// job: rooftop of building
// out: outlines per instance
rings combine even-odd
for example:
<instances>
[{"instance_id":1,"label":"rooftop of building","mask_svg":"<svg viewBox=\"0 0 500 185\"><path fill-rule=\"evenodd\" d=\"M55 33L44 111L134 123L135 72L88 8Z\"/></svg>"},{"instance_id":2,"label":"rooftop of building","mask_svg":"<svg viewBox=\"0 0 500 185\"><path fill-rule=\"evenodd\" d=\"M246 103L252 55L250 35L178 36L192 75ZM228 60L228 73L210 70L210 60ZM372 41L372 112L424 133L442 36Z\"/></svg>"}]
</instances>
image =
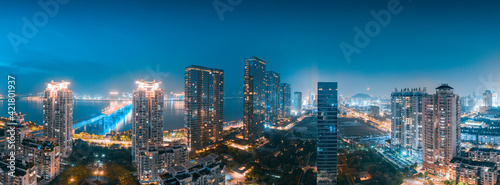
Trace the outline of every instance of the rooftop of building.
<instances>
[{"instance_id":1,"label":"rooftop of building","mask_svg":"<svg viewBox=\"0 0 500 185\"><path fill-rule=\"evenodd\" d=\"M60 82L54 82L53 80L50 82L46 83L47 85L47 89L45 90L67 90L67 86L71 83L70 82L66 82L63 80Z\"/></svg>"},{"instance_id":2,"label":"rooftop of building","mask_svg":"<svg viewBox=\"0 0 500 185\"><path fill-rule=\"evenodd\" d=\"M175 177L180 180L186 179L192 177L191 175L187 173L182 173L184 174L180 174Z\"/></svg>"},{"instance_id":3,"label":"rooftop of building","mask_svg":"<svg viewBox=\"0 0 500 185\"><path fill-rule=\"evenodd\" d=\"M138 89L136 90L144 90L149 91L162 90L159 88L159 84L162 82L156 82L156 80L150 81L144 81L142 78L141 81L136 81L136 84L138 84Z\"/></svg>"},{"instance_id":4,"label":"rooftop of building","mask_svg":"<svg viewBox=\"0 0 500 185\"><path fill-rule=\"evenodd\" d=\"M423 88L405 88L398 90L399 89L395 89L395 91L391 93L391 96L422 96L427 95L427 92L425 87Z\"/></svg>"},{"instance_id":5,"label":"rooftop of building","mask_svg":"<svg viewBox=\"0 0 500 185\"><path fill-rule=\"evenodd\" d=\"M211 173L211 169L218 166L224 166L220 161L215 160L220 156L212 153L207 156L190 161L180 165L174 166L169 168L167 173L162 175L161 176L165 184L175 184L176 181L171 180L175 179L182 180L191 177L195 179L202 175L207 175Z\"/></svg>"},{"instance_id":6,"label":"rooftop of building","mask_svg":"<svg viewBox=\"0 0 500 185\"><path fill-rule=\"evenodd\" d=\"M26 170L33 168L35 165L34 163L25 161L20 159L16 159L15 167L16 169L14 175L17 176L23 176L26 174ZM4 159L0 161L0 168L5 172L6 172L10 171L9 164L9 162Z\"/></svg>"},{"instance_id":7,"label":"rooftop of building","mask_svg":"<svg viewBox=\"0 0 500 185\"><path fill-rule=\"evenodd\" d=\"M454 157L450 162L451 163L459 163L462 165L460 166L466 165L470 166L485 167L492 168L496 168L496 163L490 162L476 161L470 160L463 158L458 157Z\"/></svg>"},{"instance_id":8,"label":"rooftop of building","mask_svg":"<svg viewBox=\"0 0 500 185\"><path fill-rule=\"evenodd\" d=\"M453 88L446 83L441 84L439 87L435 88L438 90L452 90Z\"/></svg>"},{"instance_id":9,"label":"rooftop of building","mask_svg":"<svg viewBox=\"0 0 500 185\"><path fill-rule=\"evenodd\" d=\"M495 152L500 155L500 150L495 149L491 148L479 148L475 147L473 148L472 148L468 151L473 152L478 152L476 151L481 152Z\"/></svg>"},{"instance_id":10,"label":"rooftop of building","mask_svg":"<svg viewBox=\"0 0 500 185\"><path fill-rule=\"evenodd\" d=\"M33 147L39 149L37 150L51 151L55 149L53 148L59 146L59 145L56 138L50 138L42 136L30 136L30 137L23 139L22 144L29 147Z\"/></svg>"},{"instance_id":11,"label":"rooftop of building","mask_svg":"<svg viewBox=\"0 0 500 185\"><path fill-rule=\"evenodd\" d=\"M200 70L202 71L207 70L207 72L215 72L220 73L224 71L221 69L208 67L196 65L190 65L185 68L186 71L191 70Z\"/></svg>"},{"instance_id":12,"label":"rooftop of building","mask_svg":"<svg viewBox=\"0 0 500 185\"><path fill-rule=\"evenodd\" d=\"M185 145L172 145L172 143L163 142L163 143L148 144L147 146L142 147L138 148L139 152L139 153L146 152L158 152L159 154L168 153L172 153L176 151L174 150L187 150L187 146Z\"/></svg>"},{"instance_id":13,"label":"rooftop of building","mask_svg":"<svg viewBox=\"0 0 500 185\"><path fill-rule=\"evenodd\" d=\"M246 61L251 60L255 60L265 65L267 63L265 61L255 56L251 56L251 57L246 58Z\"/></svg>"}]
</instances>

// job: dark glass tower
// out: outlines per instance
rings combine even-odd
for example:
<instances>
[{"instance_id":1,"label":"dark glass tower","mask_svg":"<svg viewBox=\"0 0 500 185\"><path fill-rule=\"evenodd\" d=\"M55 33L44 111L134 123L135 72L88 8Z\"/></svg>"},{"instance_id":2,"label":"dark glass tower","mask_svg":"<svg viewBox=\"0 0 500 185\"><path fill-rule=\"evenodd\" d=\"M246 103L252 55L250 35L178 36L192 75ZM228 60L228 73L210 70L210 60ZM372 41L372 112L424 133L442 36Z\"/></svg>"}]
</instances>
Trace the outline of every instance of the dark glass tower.
<instances>
[{"instance_id":1,"label":"dark glass tower","mask_svg":"<svg viewBox=\"0 0 500 185\"><path fill-rule=\"evenodd\" d=\"M279 108L280 116L281 118L285 118L290 116L291 106L291 85L286 83L280 83L279 92Z\"/></svg>"},{"instance_id":2,"label":"dark glass tower","mask_svg":"<svg viewBox=\"0 0 500 185\"><path fill-rule=\"evenodd\" d=\"M338 97L337 82L318 82L318 101L317 124L318 132L317 155L317 172L318 170L317 180L318 184L336 184L337 180L337 127L338 105Z\"/></svg>"},{"instance_id":3,"label":"dark glass tower","mask_svg":"<svg viewBox=\"0 0 500 185\"><path fill-rule=\"evenodd\" d=\"M302 92L294 92L294 96L293 105L296 112L297 113L295 114L300 116L302 111Z\"/></svg>"},{"instance_id":4,"label":"dark glass tower","mask_svg":"<svg viewBox=\"0 0 500 185\"><path fill-rule=\"evenodd\" d=\"M277 73L272 71L267 71L265 75L266 95L266 105L265 109L266 113L266 123L271 125L277 120L279 113L278 109L279 107L279 96L280 78L280 74Z\"/></svg>"}]
</instances>

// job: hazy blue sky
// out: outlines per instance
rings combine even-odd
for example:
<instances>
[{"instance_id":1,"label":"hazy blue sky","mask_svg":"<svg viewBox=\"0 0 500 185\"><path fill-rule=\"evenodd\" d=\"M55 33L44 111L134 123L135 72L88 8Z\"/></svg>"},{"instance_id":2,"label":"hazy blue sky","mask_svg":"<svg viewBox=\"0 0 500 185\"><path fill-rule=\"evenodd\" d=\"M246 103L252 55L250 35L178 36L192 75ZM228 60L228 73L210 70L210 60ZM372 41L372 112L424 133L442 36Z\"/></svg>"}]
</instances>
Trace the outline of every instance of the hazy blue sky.
<instances>
[{"instance_id":1,"label":"hazy blue sky","mask_svg":"<svg viewBox=\"0 0 500 185\"><path fill-rule=\"evenodd\" d=\"M369 13L388 9L388 4L397 2L375 0L355 1L242 0L240 4L231 4L226 0L186 1L182 0L149 1L101 0L71 0L66 4L59 4L58 12L47 16L47 21L43 23L43 8L35 1L0 1L0 36L0 75L16 74L19 93L41 92L49 80L66 80L71 82L70 88L77 93L106 93L111 90L130 91L135 87L134 81L143 78L148 79L159 78L165 91L183 92L184 67L192 64L225 69L225 93L229 96L243 88L243 75L244 57L257 56L267 61L267 69L280 73L282 82L292 83L292 91L315 91L317 81L338 81L340 94L351 96L359 92L388 96L394 88L413 87L427 87L433 89L443 82L449 83L462 96L489 85L482 82L492 75L493 82L500 82L500 14L498 1L440 1L400 0L397 14L391 14L391 20L370 38L370 43L351 56L351 62L347 61L339 46L343 42L355 46L355 26L365 31L365 26L376 19ZM23 16L31 23L36 23L37 32L23 33ZM223 13L223 21L218 14L213 2L220 2L218 7L229 6L232 10ZM1 94L5 94L5 85L0 85ZM12 45L12 38L22 43ZM33 21L34 15L38 20Z\"/></svg>"}]
</instances>

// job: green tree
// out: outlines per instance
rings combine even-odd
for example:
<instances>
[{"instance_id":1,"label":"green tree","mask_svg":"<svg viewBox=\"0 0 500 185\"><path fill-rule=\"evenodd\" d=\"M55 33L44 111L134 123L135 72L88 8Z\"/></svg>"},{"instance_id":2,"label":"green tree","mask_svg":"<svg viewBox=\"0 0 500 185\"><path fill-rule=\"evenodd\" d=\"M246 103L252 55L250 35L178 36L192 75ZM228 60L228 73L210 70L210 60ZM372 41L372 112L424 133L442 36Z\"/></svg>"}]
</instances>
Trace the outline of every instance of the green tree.
<instances>
[{"instance_id":1,"label":"green tree","mask_svg":"<svg viewBox=\"0 0 500 185\"><path fill-rule=\"evenodd\" d=\"M316 183L316 177L315 177L312 169L308 169L304 175L303 183L306 184L311 185L315 185Z\"/></svg>"},{"instance_id":2,"label":"green tree","mask_svg":"<svg viewBox=\"0 0 500 185\"><path fill-rule=\"evenodd\" d=\"M112 184L119 184L134 185L139 184L139 181L127 170L123 167L114 163L109 163L105 165L104 166L104 174L111 185Z\"/></svg>"},{"instance_id":3,"label":"green tree","mask_svg":"<svg viewBox=\"0 0 500 185\"><path fill-rule=\"evenodd\" d=\"M422 178L425 176L420 172L417 174L417 177Z\"/></svg>"},{"instance_id":4,"label":"green tree","mask_svg":"<svg viewBox=\"0 0 500 185\"><path fill-rule=\"evenodd\" d=\"M406 176L409 174L410 168L408 166L404 168L403 174Z\"/></svg>"},{"instance_id":5,"label":"green tree","mask_svg":"<svg viewBox=\"0 0 500 185\"><path fill-rule=\"evenodd\" d=\"M58 185L61 184L75 185L87 178L91 175L91 170L89 166L83 165L79 165L77 166L71 167L66 170L61 174L60 174L59 178L54 179L50 184Z\"/></svg>"}]
</instances>

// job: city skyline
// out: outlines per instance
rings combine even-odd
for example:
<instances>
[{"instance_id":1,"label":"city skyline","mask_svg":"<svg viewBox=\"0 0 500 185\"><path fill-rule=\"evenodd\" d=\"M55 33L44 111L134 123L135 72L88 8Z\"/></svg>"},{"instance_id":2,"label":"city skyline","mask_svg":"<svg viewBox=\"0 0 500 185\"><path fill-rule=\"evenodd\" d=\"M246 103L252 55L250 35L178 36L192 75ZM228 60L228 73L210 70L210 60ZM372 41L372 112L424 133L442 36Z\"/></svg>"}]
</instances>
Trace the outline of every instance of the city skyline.
<instances>
[{"instance_id":1,"label":"city skyline","mask_svg":"<svg viewBox=\"0 0 500 185\"><path fill-rule=\"evenodd\" d=\"M146 4L135 2L121 2L119 7L114 7L112 2L103 2L103 7L113 7L112 9L97 8L94 15L82 19L77 12L87 12L97 1L88 2L70 1L59 7L57 14L49 19L27 43L20 44L16 54L8 36L0 46L5 52L0 58L0 68L3 73L19 74L19 94L42 92L43 88L42 82L59 79L73 82L73 91L85 94L103 93L133 89L134 83L118 83L127 78L131 81L156 79L163 82L162 87L167 92L180 92L183 88L183 68L190 64L215 67L225 70L227 78L225 91L228 96L240 91L242 71L237 69L244 66L239 62L249 56L257 56L269 61L268 70L280 71L282 81L294 82L292 92L298 91L302 92L315 91L315 81L334 80L346 85L339 94L349 96L359 93L367 93L379 96L389 94L391 89L409 84L430 88L443 82L453 84L457 94L464 96L488 86L498 89L499 78L495 69L500 68L500 48L495 35L500 29L499 23L485 23L489 18L500 14L489 3L457 2L401 1L402 12L391 16L391 22L379 32L360 53L351 55L351 62L347 61L339 46L343 42L353 45L354 27L362 27L374 19L370 11L378 12L387 8L387 2L328 2L318 3L296 2L284 3L259 1L242 3L233 7L235 11L226 11L222 22L211 2L190 4L177 1ZM28 3L15 12L7 10L5 35L12 33L20 35L23 27L22 17L29 17L42 9L37 3ZM241 30L244 26L269 27L263 31ZM1 2L7 7L21 7L20 2ZM283 15L277 17L269 7L278 7ZM184 13L193 11L205 16L195 16ZM86 32L79 31L89 25L94 26ZM194 31L201 26L206 27L207 31ZM273 25L273 22L284 20L281 25ZM251 14L257 10L262 11L261 15ZM447 26L437 25L442 21L447 22ZM148 13L136 7L148 8ZM221 43L211 48L209 43ZM428 14L420 14L424 7ZM447 6L446 11L436 7ZM145 29L131 28L131 26L149 28ZM193 44L199 40L206 44ZM300 39L293 35L304 35ZM114 12L112 17L108 11ZM131 14L141 17L135 18Z\"/></svg>"},{"instance_id":2,"label":"city skyline","mask_svg":"<svg viewBox=\"0 0 500 185\"><path fill-rule=\"evenodd\" d=\"M500 16L500 1L488 0L480 2L461 0L423 1L401 0L370 1L238 0L187 1L177 0L126 1L118 0L20 0L0 2L3 40L0 44L0 75L8 76L6 84L0 87L0 134L0 184L46 185L107 184L147 185L156 184L210 184L214 185L259 184L347 185L364 184L397 185L442 184L495 185L500 176L500 22L494 20Z\"/></svg>"}]
</instances>

